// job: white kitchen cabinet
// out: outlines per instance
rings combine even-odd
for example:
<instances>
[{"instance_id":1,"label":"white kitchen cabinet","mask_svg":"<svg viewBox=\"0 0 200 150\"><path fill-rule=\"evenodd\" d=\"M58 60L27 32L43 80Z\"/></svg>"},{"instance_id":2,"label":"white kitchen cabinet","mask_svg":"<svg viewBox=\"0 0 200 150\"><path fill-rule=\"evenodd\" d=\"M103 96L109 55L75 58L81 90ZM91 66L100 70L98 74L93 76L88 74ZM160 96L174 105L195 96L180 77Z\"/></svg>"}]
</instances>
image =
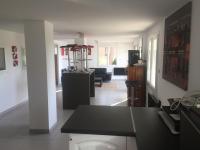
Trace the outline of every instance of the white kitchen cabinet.
<instances>
[{"instance_id":1,"label":"white kitchen cabinet","mask_svg":"<svg viewBox=\"0 0 200 150\"><path fill-rule=\"evenodd\" d=\"M81 134L69 134L68 136L69 146L69 150L137 150L136 146L135 139L134 137L116 136L100 135Z\"/></svg>"}]
</instances>

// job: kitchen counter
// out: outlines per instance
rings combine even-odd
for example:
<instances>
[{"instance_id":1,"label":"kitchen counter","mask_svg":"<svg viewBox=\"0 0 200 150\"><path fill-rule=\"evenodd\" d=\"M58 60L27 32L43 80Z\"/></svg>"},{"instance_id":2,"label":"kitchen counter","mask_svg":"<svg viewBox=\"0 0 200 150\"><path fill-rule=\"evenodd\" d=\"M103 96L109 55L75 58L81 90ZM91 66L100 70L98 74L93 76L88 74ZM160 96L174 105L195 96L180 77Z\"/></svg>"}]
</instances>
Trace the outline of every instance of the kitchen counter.
<instances>
[{"instance_id":1,"label":"kitchen counter","mask_svg":"<svg viewBox=\"0 0 200 150\"><path fill-rule=\"evenodd\" d=\"M136 139L138 150L179 150L179 136L177 135L172 135L168 128L166 126L157 113L160 109L154 108L132 108L132 111L135 124L136 132Z\"/></svg>"},{"instance_id":2,"label":"kitchen counter","mask_svg":"<svg viewBox=\"0 0 200 150\"><path fill-rule=\"evenodd\" d=\"M99 135L107 135L120 136L131 137L136 136L136 141L138 150L179 150L179 136L172 135L157 113L161 109L153 108L139 108L121 107L99 106L80 106L71 117L64 125L61 130L62 133L88 134Z\"/></svg>"},{"instance_id":3,"label":"kitchen counter","mask_svg":"<svg viewBox=\"0 0 200 150\"><path fill-rule=\"evenodd\" d=\"M134 131L133 129L130 111L131 110L127 107L121 107L101 106L79 106L78 108L71 117L64 125L61 129L62 134L63 133L73 133L90 134L105 135L126 136L134 136Z\"/></svg>"}]
</instances>

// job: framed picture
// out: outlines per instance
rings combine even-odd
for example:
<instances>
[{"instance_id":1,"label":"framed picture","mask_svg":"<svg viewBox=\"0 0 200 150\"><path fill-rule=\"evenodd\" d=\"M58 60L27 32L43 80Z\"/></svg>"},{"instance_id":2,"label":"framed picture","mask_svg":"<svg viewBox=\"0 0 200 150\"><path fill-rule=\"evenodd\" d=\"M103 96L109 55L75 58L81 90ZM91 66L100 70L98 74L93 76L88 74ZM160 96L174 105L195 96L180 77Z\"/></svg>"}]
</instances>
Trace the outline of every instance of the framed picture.
<instances>
[{"instance_id":1,"label":"framed picture","mask_svg":"<svg viewBox=\"0 0 200 150\"><path fill-rule=\"evenodd\" d=\"M166 17L165 24L165 37L164 46L163 67L163 78L168 81L185 90L187 90L188 86L188 76L189 64L190 44L191 23L192 3L193 2L190 2L183 7L167 18Z\"/></svg>"},{"instance_id":2,"label":"framed picture","mask_svg":"<svg viewBox=\"0 0 200 150\"><path fill-rule=\"evenodd\" d=\"M18 54L18 50L16 46L12 46L12 54L13 62L13 66L16 67L19 65Z\"/></svg>"},{"instance_id":3,"label":"framed picture","mask_svg":"<svg viewBox=\"0 0 200 150\"><path fill-rule=\"evenodd\" d=\"M6 70L6 66L5 57L5 52L4 48L0 48L0 70Z\"/></svg>"}]
</instances>

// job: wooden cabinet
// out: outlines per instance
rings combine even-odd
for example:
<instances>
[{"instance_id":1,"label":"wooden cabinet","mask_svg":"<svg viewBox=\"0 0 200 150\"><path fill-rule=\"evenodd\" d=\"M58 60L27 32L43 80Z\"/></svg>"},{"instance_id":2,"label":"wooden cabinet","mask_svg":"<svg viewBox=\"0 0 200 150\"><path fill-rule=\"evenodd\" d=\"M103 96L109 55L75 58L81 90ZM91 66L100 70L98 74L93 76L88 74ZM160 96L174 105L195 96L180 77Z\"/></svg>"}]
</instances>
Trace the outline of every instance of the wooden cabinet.
<instances>
[{"instance_id":1,"label":"wooden cabinet","mask_svg":"<svg viewBox=\"0 0 200 150\"><path fill-rule=\"evenodd\" d=\"M137 150L136 142L135 141L135 137L116 136L104 135L99 135L81 134L69 134L69 150Z\"/></svg>"},{"instance_id":2,"label":"wooden cabinet","mask_svg":"<svg viewBox=\"0 0 200 150\"><path fill-rule=\"evenodd\" d=\"M145 65L136 65L128 67L128 80L133 81L139 81L144 82L144 81L146 77L146 73L144 72L146 72L146 68Z\"/></svg>"},{"instance_id":3,"label":"wooden cabinet","mask_svg":"<svg viewBox=\"0 0 200 150\"><path fill-rule=\"evenodd\" d=\"M126 83L127 85L127 92L128 102L128 106L141 107L145 107L146 97L146 66L144 65L135 65L127 68L128 71L128 75Z\"/></svg>"}]
</instances>

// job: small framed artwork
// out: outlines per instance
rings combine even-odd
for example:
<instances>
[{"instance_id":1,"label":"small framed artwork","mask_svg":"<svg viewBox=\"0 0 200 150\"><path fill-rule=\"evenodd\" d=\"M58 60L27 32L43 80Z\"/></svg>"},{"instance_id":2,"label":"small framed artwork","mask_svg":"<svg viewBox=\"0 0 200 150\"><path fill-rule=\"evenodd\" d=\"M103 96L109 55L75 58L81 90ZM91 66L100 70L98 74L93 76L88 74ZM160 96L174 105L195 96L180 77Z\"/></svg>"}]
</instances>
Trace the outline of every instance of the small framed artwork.
<instances>
[{"instance_id":1,"label":"small framed artwork","mask_svg":"<svg viewBox=\"0 0 200 150\"><path fill-rule=\"evenodd\" d=\"M18 58L18 54L17 47L16 46L12 46L12 51L13 65L15 67L17 67L19 63Z\"/></svg>"},{"instance_id":2,"label":"small framed artwork","mask_svg":"<svg viewBox=\"0 0 200 150\"><path fill-rule=\"evenodd\" d=\"M6 66L5 57L5 52L4 48L0 48L0 70L6 70Z\"/></svg>"}]
</instances>

